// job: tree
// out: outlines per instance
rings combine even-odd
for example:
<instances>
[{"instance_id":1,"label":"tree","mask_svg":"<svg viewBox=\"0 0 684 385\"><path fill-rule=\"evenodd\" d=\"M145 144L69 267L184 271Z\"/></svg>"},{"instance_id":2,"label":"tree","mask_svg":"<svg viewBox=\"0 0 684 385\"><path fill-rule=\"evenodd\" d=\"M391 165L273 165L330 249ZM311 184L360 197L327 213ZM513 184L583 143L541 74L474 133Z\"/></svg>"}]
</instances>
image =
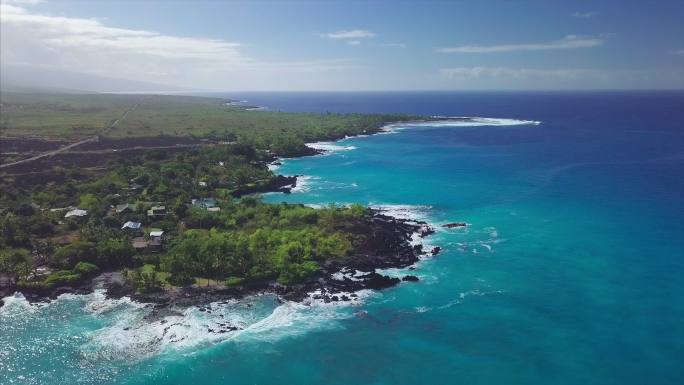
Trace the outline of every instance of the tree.
<instances>
[{"instance_id":1,"label":"tree","mask_svg":"<svg viewBox=\"0 0 684 385\"><path fill-rule=\"evenodd\" d=\"M17 276L20 278L26 278L33 270L33 261L27 249L4 249L0 251L0 271L9 273Z\"/></svg>"},{"instance_id":2,"label":"tree","mask_svg":"<svg viewBox=\"0 0 684 385\"><path fill-rule=\"evenodd\" d=\"M128 271L127 278L132 285L141 293L148 293L158 291L161 287L161 281L155 266L147 264L140 268Z\"/></svg>"},{"instance_id":3,"label":"tree","mask_svg":"<svg viewBox=\"0 0 684 385\"><path fill-rule=\"evenodd\" d=\"M79 207L88 211L94 211L98 209L100 205L97 197L93 194L87 193L89 194L83 194L80 196L79 203Z\"/></svg>"},{"instance_id":4,"label":"tree","mask_svg":"<svg viewBox=\"0 0 684 385\"><path fill-rule=\"evenodd\" d=\"M78 262L82 261L89 262L93 262L96 255L95 245L91 242L81 241L77 241L68 245L60 247L56 250L51 259L50 262L53 266L57 266L63 268L71 268Z\"/></svg>"},{"instance_id":5,"label":"tree","mask_svg":"<svg viewBox=\"0 0 684 385\"><path fill-rule=\"evenodd\" d=\"M110 238L105 240L98 242L96 247L97 251L98 259L103 266L125 266L131 262L131 256L136 252L127 238L120 239L114 238Z\"/></svg>"}]
</instances>

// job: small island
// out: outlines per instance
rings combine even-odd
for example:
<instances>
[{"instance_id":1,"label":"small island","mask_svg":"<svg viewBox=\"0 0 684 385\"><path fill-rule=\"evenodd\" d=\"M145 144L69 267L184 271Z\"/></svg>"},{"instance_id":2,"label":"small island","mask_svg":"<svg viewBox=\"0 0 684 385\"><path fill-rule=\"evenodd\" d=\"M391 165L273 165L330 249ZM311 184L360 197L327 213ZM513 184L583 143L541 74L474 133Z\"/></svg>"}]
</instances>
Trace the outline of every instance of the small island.
<instances>
[{"instance_id":1,"label":"small island","mask_svg":"<svg viewBox=\"0 0 684 385\"><path fill-rule=\"evenodd\" d=\"M124 296L161 305L192 305L268 291L288 300L351 301L359 289L381 289L398 284L402 279L380 275L375 269L411 266L423 255L437 253L411 241L415 235L425 236L434 231L425 223L397 219L360 205L313 208L302 205L264 203L257 193L290 191L297 183L296 176L275 175L267 166L281 158L320 154L305 143L379 132L386 124L421 118L407 115L311 114L253 111L221 99L192 97L105 95L40 95L11 93L2 95L3 121L0 215L0 297L20 291L30 300L52 299L63 293L87 293L98 287L106 289L109 296ZM62 126L36 126L34 116L42 115L41 121L60 121ZM405 276L404 281L417 281L416 276Z\"/></svg>"}]
</instances>

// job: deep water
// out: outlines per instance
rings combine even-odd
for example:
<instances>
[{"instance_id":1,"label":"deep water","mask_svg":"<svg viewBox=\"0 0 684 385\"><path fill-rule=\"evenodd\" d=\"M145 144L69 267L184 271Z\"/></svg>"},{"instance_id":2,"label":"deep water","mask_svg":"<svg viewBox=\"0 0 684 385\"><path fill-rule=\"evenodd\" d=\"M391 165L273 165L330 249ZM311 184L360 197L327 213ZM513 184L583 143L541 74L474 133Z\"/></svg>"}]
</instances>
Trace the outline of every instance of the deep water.
<instances>
[{"instance_id":1,"label":"deep water","mask_svg":"<svg viewBox=\"0 0 684 385\"><path fill-rule=\"evenodd\" d=\"M285 161L279 173L306 175L294 194L268 194L266 200L317 204L357 202L385 208L394 213L422 218L437 225L452 221L468 222L467 229L442 229L425 242L444 247L437 257L420 262L413 273L422 280L377 293L362 293L363 300L351 305L317 305L279 304L269 296L253 298L246 303L215 304L212 315L190 309L164 323L151 325L142 320L147 309L126 301L105 301L101 294L63 297L50 305L30 306L21 298L8 298L0 313L0 384L417 384L682 384L684 375L684 92L653 92L531 93L404 93L224 94L278 111L393 112L535 120L542 124L486 126L401 126L386 134L355 138L324 146L333 150L325 155ZM244 327L244 331L220 336L206 332L219 318Z\"/></svg>"}]
</instances>

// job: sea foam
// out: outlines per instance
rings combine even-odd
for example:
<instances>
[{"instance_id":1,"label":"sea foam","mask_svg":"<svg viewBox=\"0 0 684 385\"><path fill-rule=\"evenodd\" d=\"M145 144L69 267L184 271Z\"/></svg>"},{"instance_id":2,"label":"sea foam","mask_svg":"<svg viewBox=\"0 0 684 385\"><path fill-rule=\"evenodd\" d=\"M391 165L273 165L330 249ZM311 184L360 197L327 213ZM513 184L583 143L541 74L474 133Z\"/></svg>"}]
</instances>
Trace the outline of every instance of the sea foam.
<instances>
[{"instance_id":1,"label":"sea foam","mask_svg":"<svg viewBox=\"0 0 684 385\"><path fill-rule=\"evenodd\" d=\"M419 121L394 123L384 126L383 129L388 132L394 132L411 128L422 127L468 127L491 126L508 126L531 125L540 125L540 121L503 118L471 117L443 117L435 116L440 120L428 121Z\"/></svg>"},{"instance_id":2,"label":"sea foam","mask_svg":"<svg viewBox=\"0 0 684 385\"><path fill-rule=\"evenodd\" d=\"M390 216L401 219L417 221L426 221L429 217L432 207L428 205L417 205L395 204L384 204L371 202L369 206L374 209L378 210L384 214Z\"/></svg>"},{"instance_id":3,"label":"sea foam","mask_svg":"<svg viewBox=\"0 0 684 385\"><path fill-rule=\"evenodd\" d=\"M346 146L338 144L334 142L314 142L312 143L307 143L306 145L311 148L318 150L325 151L325 153L337 152L342 151L349 151L357 148L354 146Z\"/></svg>"}]
</instances>

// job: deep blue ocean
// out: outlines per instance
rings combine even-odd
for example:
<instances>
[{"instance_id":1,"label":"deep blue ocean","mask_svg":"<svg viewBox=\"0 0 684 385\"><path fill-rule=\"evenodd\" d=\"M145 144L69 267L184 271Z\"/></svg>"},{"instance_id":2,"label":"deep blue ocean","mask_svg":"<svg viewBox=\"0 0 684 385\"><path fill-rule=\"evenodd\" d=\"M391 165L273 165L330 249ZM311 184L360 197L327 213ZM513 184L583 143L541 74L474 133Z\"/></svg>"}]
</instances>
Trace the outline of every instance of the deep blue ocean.
<instances>
[{"instance_id":1,"label":"deep blue ocean","mask_svg":"<svg viewBox=\"0 0 684 385\"><path fill-rule=\"evenodd\" d=\"M86 296L64 296L49 305L30 305L20 297L6 298L0 313L0 384L571 384L684 384L684 92L483 92L479 93L418 92L412 93L242 93L220 94L273 110L325 112L391 112L493 118L484 125L409 124L393 127L389 133L315 145L332 150L324 155L284 161L278 173L304 175L293 194L269 194L264 199L311 204L364 203L394 214L426 220L440 229L424 242L444 248L438 256L420 261L412 273L421 278L419 283L404 283L383 292L363 292L353 304L280 304L270 295L214 306L212 315L192 308L153 325L142 319L149 309L126 300L105 300L101 292ZM216 336L206 329L225 319L244 328L240 331ZM466 229L443 229L438 225L456 220L469 223ZM402 275L407 272L390 270L387 274Z\"/></svg>"}]
</instances>

